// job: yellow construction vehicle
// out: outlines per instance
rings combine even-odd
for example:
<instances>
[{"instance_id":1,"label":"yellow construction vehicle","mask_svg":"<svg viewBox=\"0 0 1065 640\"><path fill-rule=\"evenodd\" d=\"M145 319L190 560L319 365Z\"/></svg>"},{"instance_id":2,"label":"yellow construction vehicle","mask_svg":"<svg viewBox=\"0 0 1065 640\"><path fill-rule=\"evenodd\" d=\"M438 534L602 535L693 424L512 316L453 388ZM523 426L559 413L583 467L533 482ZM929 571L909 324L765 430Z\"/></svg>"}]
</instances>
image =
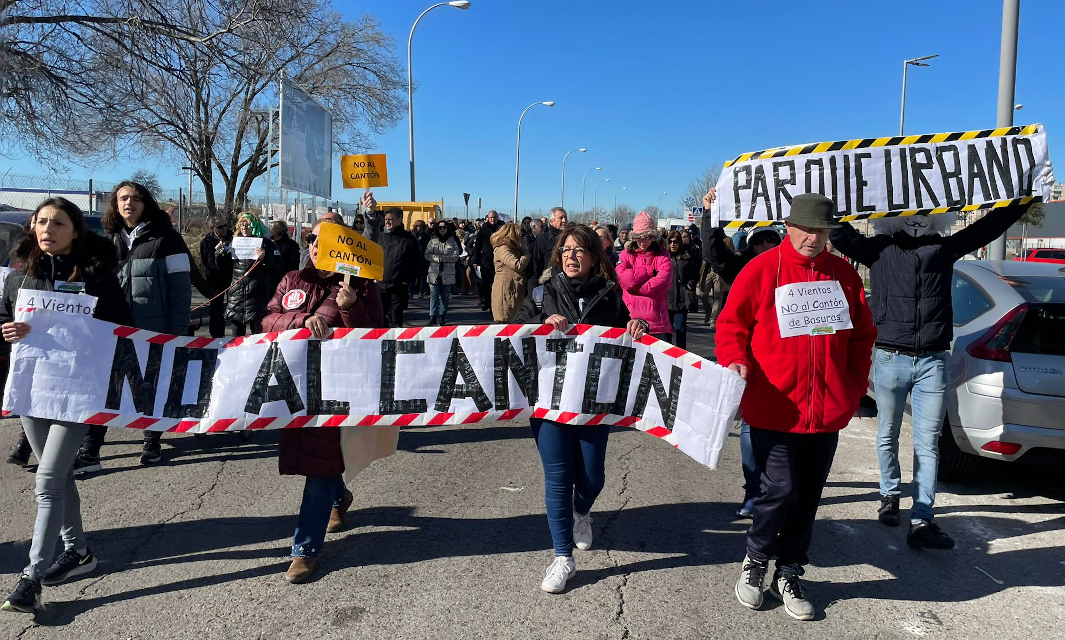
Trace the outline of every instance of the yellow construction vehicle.
<instances>
[{"instance_id":1,"label":"yellow construction vehicle","mask_svg":"<svg viewBox=\"0 0 1065 640\"><path fill-rule=\"evenodd\" d=\"M382 212L391 207L397 207L403 210L404 214L403 218L404 228L410 231L414 222L421 220L431 226L433 222L443 218L443 199L438 202L377 202L377 211Z\"/></svg>"}]
</instances>

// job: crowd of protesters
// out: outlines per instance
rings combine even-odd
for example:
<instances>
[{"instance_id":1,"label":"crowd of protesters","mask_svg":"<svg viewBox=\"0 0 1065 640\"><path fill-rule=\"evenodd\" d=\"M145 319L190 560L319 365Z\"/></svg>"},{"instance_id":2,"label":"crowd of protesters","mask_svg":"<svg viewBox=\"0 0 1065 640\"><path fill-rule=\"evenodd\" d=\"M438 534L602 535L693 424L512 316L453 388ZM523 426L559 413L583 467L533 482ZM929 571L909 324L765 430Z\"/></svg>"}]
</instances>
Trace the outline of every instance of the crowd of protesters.
<instances>
[{"instance_id":1,"label":"crowd of protesters","mask_svg":"<svg viewBox=\"0 0 1065 640\"><path fill-rule=\"evenodd\" d=\"M838 220L833 202L815 194L795 196L783 233L767 227L733 239L705 218L701 227L661 230L650 213L640 212L629 226L570 224L565 210L555 206L546 218L506 222L493 210L479 222L439 219L415 220L408 231L401 208L379 209L368 191L351 226L384 249L384 279L378 283L317 269L318 237L324 223L346 224L338 213L323 214L304 238L292 239L285 223L264 224L254 213L239 213L232 230L226 218L213 218L198 250L209 300L211 337L244 335L305 327L319 340L338 327L402 327L411 298L429 297L427 326L445 326L452 295L478 295L477 307L498 323L543 323L562 331L581 323L623 328L634 340L648 334L686 349L689 322L703 308L703 323L716 333L716 360L748 381L740 409L744 498L736 516L752 519L735 595L744 607L761 608L770 560L777 559L768 590L795 619L811 619L816 614L801 585L818 505L839 438L866 390L874 341L878 348L876 366L887 371L893 358L942 370L942 350L916 352L899 327L921 320L870 311L861 279L850 264L827 251L829 235L844 254L873 267L874 289L910 286L894 277L907 252L932 245L955 258L1010 225L1024 207L1003 208L976 230L949 242L890 236L862 237ZM127 180L113 190L103 218L104 238L88 230L81 210L63 198L49 198L35 210L10 258L16 270L8 277L0 301L0 328L7 344L27 336L31 326L15 320L14 305L19 289L56 290L59 283L98 298L96 318L162 333L185 334L189 328L192 285L199 275L182 238L145 187ZM8 461L25 464L31 449L37 460L37 516L27 566L3 609L30 612L41 607L41 589L93 571L97 565L83 530L75 473L98 472L105 428L22 416L23 435ZM369 463L396 451L399 428L293 429L281 433L279 472L306 477L285 580L297 584L311 578L327 533L341 531L353 498L346 483ZM555 555L540 586L544 591L559 594L576 571L574 551L592 548L592 507L604 484L608 425L576 426L532 418L531 429L543 465L546 513ZM899 524L898 416L909 392L936 406L938 421L913 432L920 466L915 466L914 505L906 542L918 547L946 549L954 542L932 522L935 481L934 441L942 421L942 389L923 389L907 378L882 391L897 403L881 418L881 495L877 518L890 527ZM813 281L838 281L853 326L827 335L784 336L777 322L774 293L779 287ZM140 462L146 465L161 461L159 432L146 432ZM933 318L950 318L950 295L921 311ZM251 257L237 257L236 238L258 239ZM940 348L950 340L949 322L926 342ZM708 210L716 196L712 189L703 200ZM64 550L56 559L53 547L61 538Z\"/></svg>"}]
</instances>

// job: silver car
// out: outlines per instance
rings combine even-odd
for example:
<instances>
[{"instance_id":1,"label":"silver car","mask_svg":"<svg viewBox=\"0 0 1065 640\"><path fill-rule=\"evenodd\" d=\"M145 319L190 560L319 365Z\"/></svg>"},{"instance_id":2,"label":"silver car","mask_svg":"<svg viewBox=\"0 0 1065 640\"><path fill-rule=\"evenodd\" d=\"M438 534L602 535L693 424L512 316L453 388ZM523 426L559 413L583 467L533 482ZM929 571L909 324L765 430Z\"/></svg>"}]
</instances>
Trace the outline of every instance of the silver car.
<instances>
[{"instance_id":1,"label":"silver car","mask_svg":"<svg viewBox=\"0 0 1065 640\"><path fill-rule=\"evenodd\" d=\"M948 481L965 476L977 456L1009 461L1035 461L1056 450L1065 450L1065 266L1045 263L990 261L957 261L952 278L954 341L950 350L947 417L940 443L939 478Z\"/></svg>"}]
</instances>

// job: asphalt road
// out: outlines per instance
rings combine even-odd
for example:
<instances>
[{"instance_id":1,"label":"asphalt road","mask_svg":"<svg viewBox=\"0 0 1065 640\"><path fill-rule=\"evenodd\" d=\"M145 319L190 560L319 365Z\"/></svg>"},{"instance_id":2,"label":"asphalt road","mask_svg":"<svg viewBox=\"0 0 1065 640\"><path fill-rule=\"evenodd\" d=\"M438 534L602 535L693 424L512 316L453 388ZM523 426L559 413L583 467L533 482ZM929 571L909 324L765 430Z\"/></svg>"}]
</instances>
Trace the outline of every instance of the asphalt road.
<instances>
[{"instance_id":1,"label":"asphalt road","mask_svg":"<svg viewBox=\"0 0 1065 640\"><path fill-rule=\"evenodd\" d=\"M79 482L86 528L101 566L90 576L45 591L46 610L35 622L28 616L0 612L0 638L428 638L882 638L1060 638L1065 632L1065 491L1056 470L989 466L971 483L941 486L937 520L959 543L951 552L914 551L905 546L905 528L886 528L875 520L877 481L874 418L858 416L844 432L817 520L806 585L821 612L814 622L795 622L769 597L765 611L747 611L736 602L733 587L744 552L745 523L732 517L742 491L737 437L730 438L718 470L708 470L654 437L624 428L613 433L608 449L607 484L593 511L595 540L593 550L576 553L578 572L563 595L542 594L538 585L552 557L543 504L541 467L526 425L501 423L462 427L411 428L401 433L400 452L363 472L351 486L356 498L345 533L330 534L313 583L291 586L283 581L303 479L277 475L275 433L258 433L246 444L234 434L213 434L201 442L185 436L164 436L165 465L139 467L139 433L114 429L104 450L104 472ZM0 589L12 589L26 560L35 511L32 473L0 464ZM469 298L458 298L448 320L465 323L484 322ZM711 353L711 336L697 324L689 345L704 356ZM0 441L5 453L15 438L16 421L0 422ZM426 301L416 300L409 321L424 322Z\"/></svg>"}]
</instances>

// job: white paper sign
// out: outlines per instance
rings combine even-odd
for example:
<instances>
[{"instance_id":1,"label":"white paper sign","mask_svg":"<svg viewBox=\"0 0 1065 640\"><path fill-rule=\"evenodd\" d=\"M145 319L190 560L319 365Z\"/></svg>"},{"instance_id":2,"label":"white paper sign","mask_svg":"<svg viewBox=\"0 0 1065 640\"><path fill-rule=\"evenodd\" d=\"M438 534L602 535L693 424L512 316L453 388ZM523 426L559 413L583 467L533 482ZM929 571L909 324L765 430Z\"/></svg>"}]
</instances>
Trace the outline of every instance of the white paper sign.
<instances>
[{"instance_id":1,"label":"white paper sign","mask_svg":"<svg viewBox=\"0 0 1065 640\"><path fill-rule=\"evenodd\" d=\"M11 267L0 267L0 292L2 292L4 284L8 275L15 270Z\"/></svg>"},{"instance_id":2,"label":"white paper sign","mask_svg":"<svg viewBox=\"0 0 1065 640\"><path fill-rule=\"evenodd\" d=\"M15 317L19 321L26 321L29 313L36 310L43 310L47 312L67 314L84 317L92 317L98 298L82 294L44 291L31 289L20 289L16 301Z\"/></svg>"},{"instance_id":3,"label":"white paper sign","mask_svg":"<svg viewBox=\"0 0 1065 640\"><path fill-rule=\"evenodd\" d=\"M262 238L252 237L234 236L231 243L234 257L241 260L256 259L255 250L261 247L263 240Z\"/></svg>"},{"instance_id":4,"label":"white paper sign","mask_svg":"<svg viewBox=\"0 0 1065 640\"><path fill-rule=\"evenodd\" d=\"M849 304L838 281L832 280L791 284L778 287L775 291L777 318L781 337L785 338L803 335L829 335L841 330L853 328L850 315Z\"/></svg>"}]
</instances>

